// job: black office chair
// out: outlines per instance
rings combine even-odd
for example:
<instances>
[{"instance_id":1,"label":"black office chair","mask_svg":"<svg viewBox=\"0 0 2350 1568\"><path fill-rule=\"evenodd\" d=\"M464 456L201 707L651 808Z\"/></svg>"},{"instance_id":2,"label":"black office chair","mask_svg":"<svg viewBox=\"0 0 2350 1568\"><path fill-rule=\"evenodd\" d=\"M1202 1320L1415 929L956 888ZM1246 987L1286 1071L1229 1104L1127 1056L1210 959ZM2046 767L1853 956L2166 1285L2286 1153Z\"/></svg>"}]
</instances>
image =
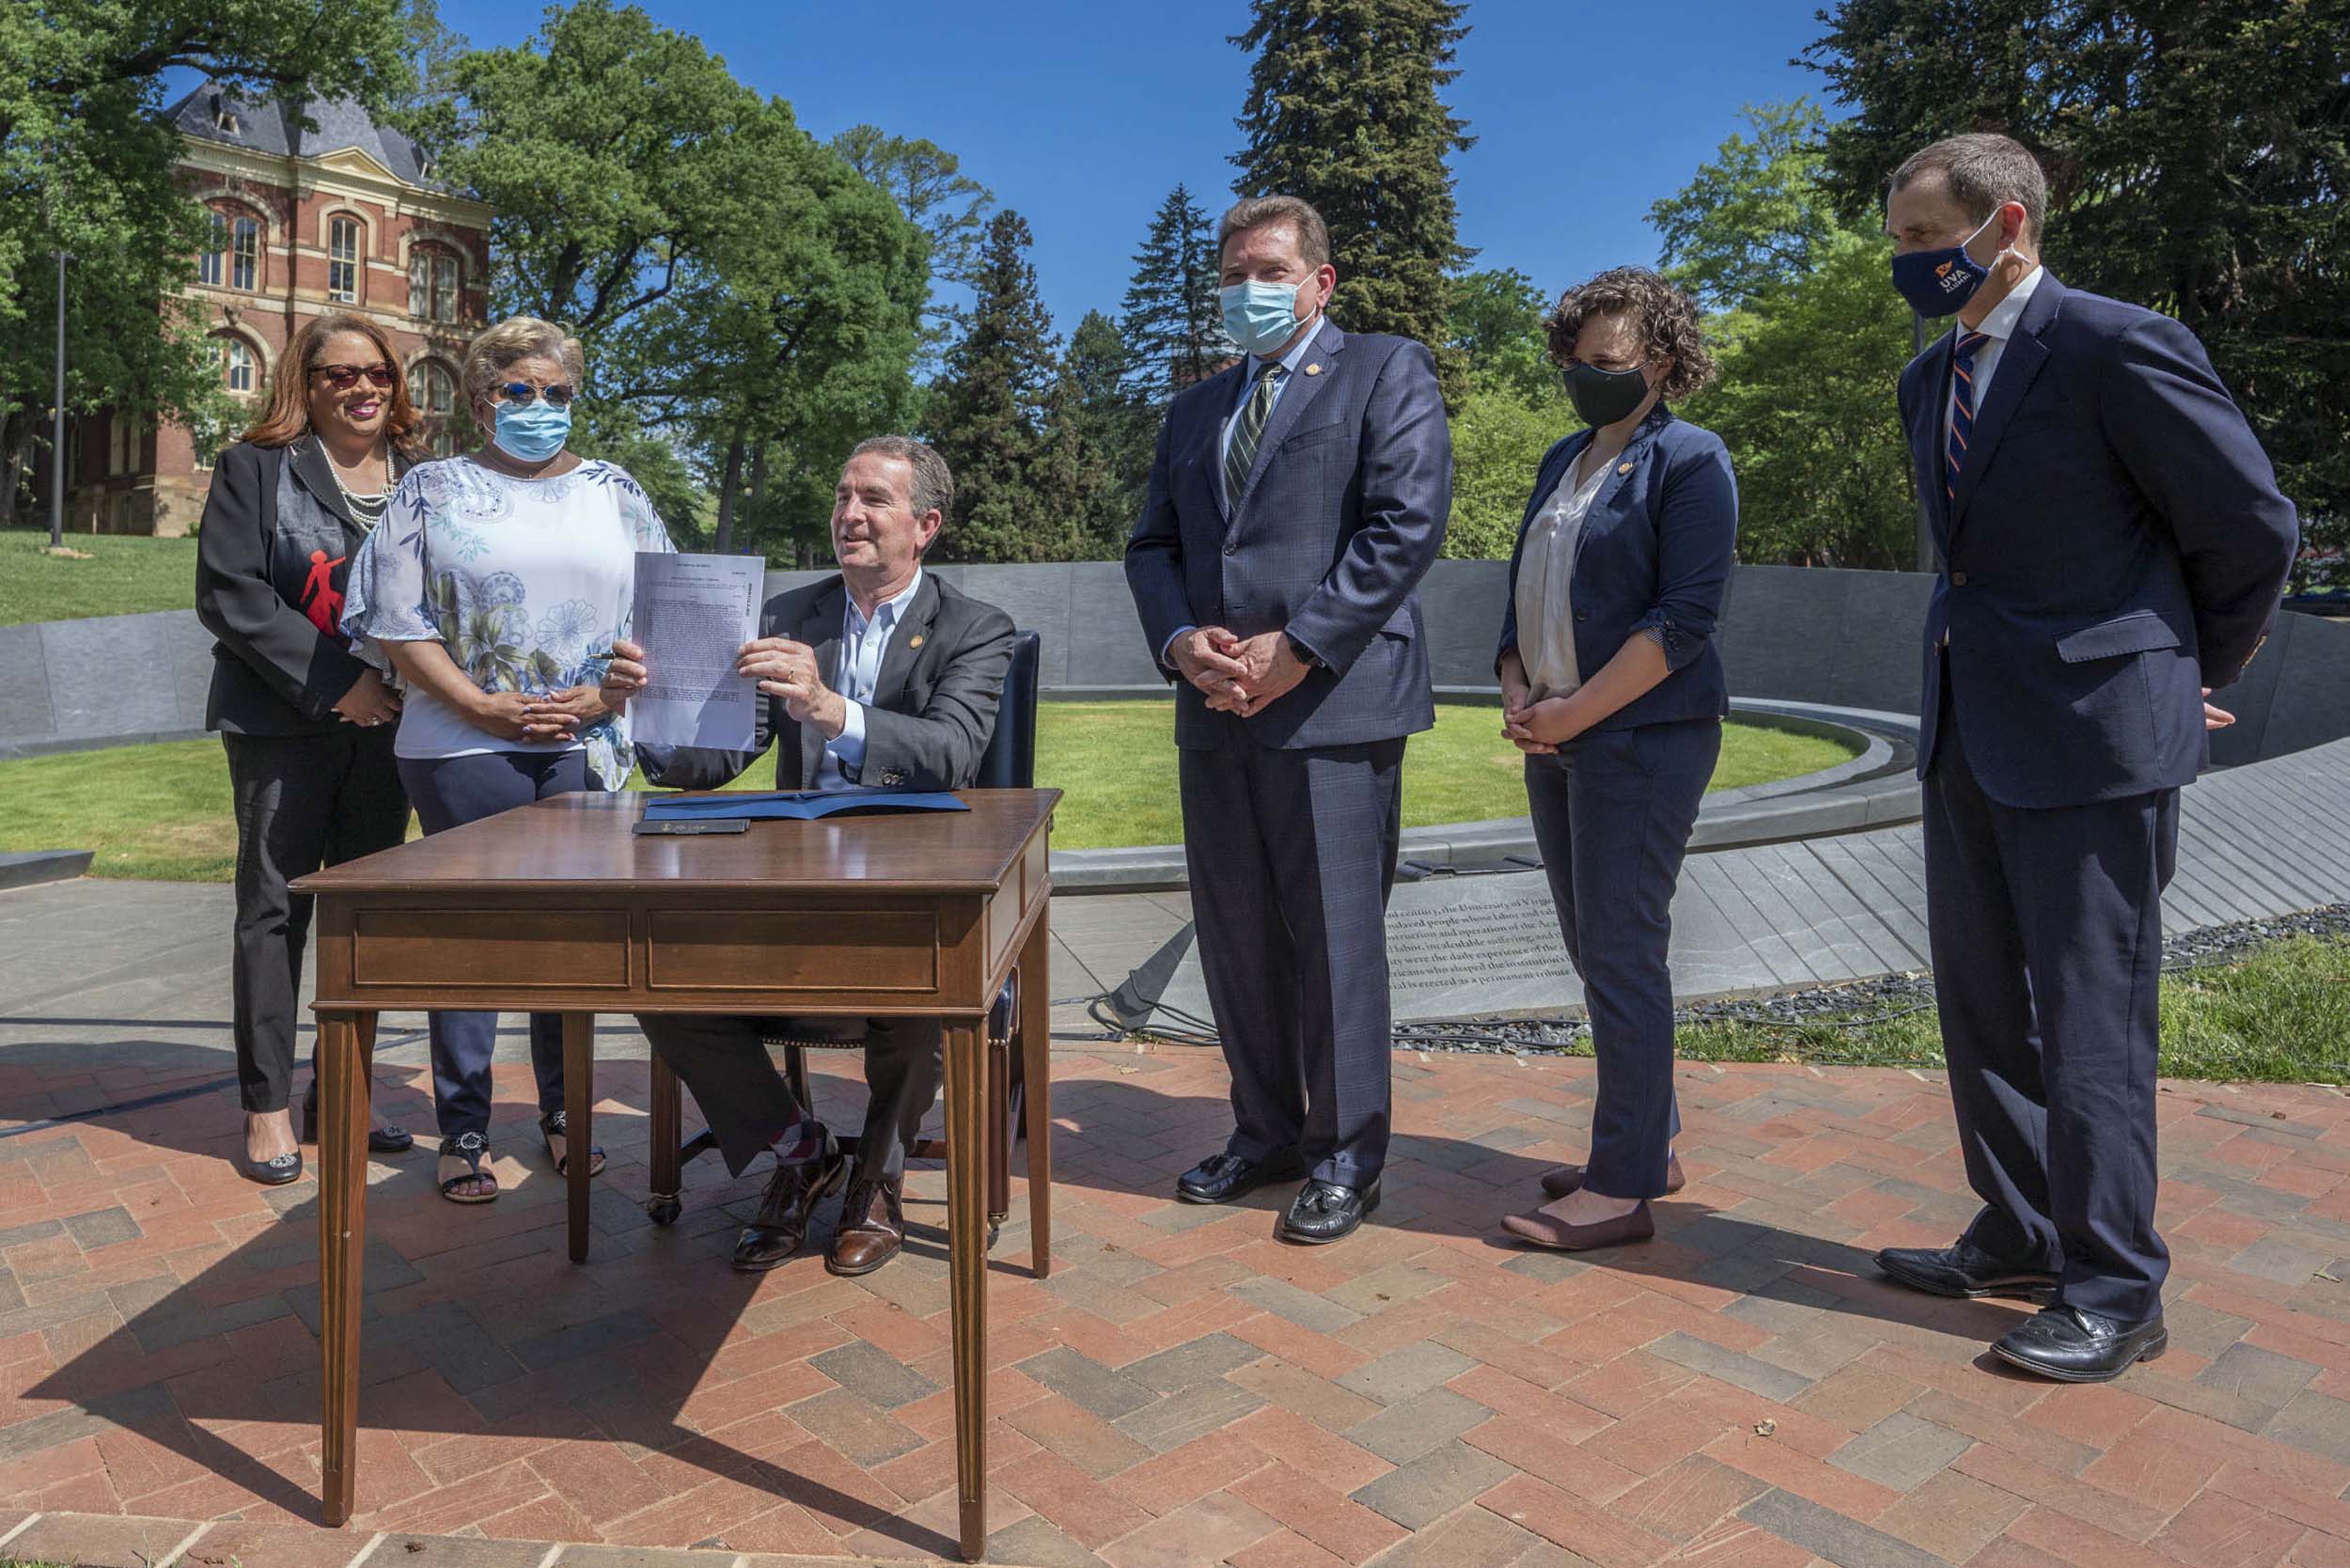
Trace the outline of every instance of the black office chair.
<instances>
[{"instance_id":1,"label":"black office chair","mask_svg":"<svg viewBox=\"0 0 2350 1568\"><path fill-rule=\"evenodd\" d=\"M1009 1154L1011 1143L1025 1137L1023 1054L1017 1049L1022 976L1016 965L990 1011L986 1026L987 1082L991 1115L1003 1133L990 1143L988 1214L991 1247L1010 1208ZM1018 635L993 732L972 787L978 789L1033 788L1041 640L1038 633ZM784 1051L784 1074L803 1107L815 1104L805 1058L807 1050L854 1050L863 1046L862 1019L833 1020L852 1031L837 1035L771 1035L764 1043ZM651 1137L655 1147L675 1142L681 1135L682 1105L676 1075L656 1054L652 1058ZM672 1224L682 1212L682 1191L653 1191L648 1202L649 1216L659 1225ZM679 1150L681 1184L683 1166L717 1146L707 1129ZM944 1138L922 1139L911 1152L919 1158L945 1158ZM858 1139L851 1137L837 1139L853 1155Z\"/></svg>"}]
</instances>

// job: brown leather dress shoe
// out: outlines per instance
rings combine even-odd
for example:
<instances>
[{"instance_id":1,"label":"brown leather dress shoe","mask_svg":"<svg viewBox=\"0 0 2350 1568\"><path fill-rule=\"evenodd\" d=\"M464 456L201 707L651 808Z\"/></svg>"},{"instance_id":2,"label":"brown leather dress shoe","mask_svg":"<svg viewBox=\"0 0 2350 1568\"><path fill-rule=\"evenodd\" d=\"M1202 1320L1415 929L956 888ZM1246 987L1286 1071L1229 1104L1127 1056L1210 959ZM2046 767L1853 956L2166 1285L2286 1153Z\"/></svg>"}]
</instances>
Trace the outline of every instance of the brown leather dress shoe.
<instances>
[{"instance_id":1,"label":"brown leather dress shoe","mask_svg":"<svg viewBox=\"0 0 2350 1568\"><path fill-rule=\"evenodd\" d=\"M1570 1164L1556 1168L1544 1173L1541 1179L1542 1189L1551 1199L1562 1199L1580 1189L1587 1178L1587 1167L1580 1164ZM1676 1155L1668 1155L1665 1195L1668 1196L1682 1191L1685 1184L1684 1172Z\"/></svg>"},{"instance_id":2,"label":"brown leather dress shoe","mask_svg":"<svg viewBox=\"0 0 2350 1568\"><path fill-rule=\"evenodd\" d=\"M861 1276L880 1268L898 1253L903 1245L902 1178L861 1177L852 1184L839 1226L826 1258L826 1269L838 1276Z\"/></svg>"},{"instance_id":3,"label":"brown leather dress shoe","mask_svg":"<svg viewBox=\"0 0 2350 1568\"><path fill-rule=\"evenodd\" d=\"M741 1233L733 1253L733 1266L738 1272L761 1273L776 1267L796 1253L804 1242L812 1212L818 1201L845 1184L849 1174L848 1157L837 1149L814 1163L777 1166L771 1177L755 1218Z\"/></svg>"},{"instance_id":4,"label":"brown leather dress shoe","mask_svg":"<svg viewBox=\"0 0 2350 1568\"><path fill-rule=\"evenodd\" d=\"M1539 1247L1564 1251L1592 1250L1652 1239L1655 1232L1649 1203L1642 1200L1635 1209L1617 1218L1587 1225L1569 1224L1539 1211L1504 1217L1502 1226L1512 1236Z\"/></svg>"}]
</instances>

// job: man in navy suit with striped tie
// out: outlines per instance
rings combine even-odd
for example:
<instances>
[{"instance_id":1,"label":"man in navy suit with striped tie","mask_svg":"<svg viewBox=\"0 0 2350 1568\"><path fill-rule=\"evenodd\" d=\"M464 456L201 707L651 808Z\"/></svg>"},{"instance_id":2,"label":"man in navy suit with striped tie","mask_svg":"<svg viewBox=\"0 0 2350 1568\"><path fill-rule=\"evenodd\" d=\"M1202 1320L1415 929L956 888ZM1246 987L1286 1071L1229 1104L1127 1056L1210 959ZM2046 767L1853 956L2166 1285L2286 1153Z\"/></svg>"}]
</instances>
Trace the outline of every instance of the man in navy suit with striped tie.
<instances>
[{"instance_id":1,"label":"man in navy suit with striped tie","mask_svg":"<svg viewBox=\"0 0 2350 1568\"><path fill-rule=\"evenodd\" d=\"M1919 151L1894 174L1887 205L1895 287L1924 316L1957 315L1956 327L1907 366L1899 402L1941 570L1927 613L1920 745L1930 936L1951 1093L1969 1182L1985 1206L1953 1247L1885 1249L1876 1260L1892 1279L1938 1295L2026 1294L2050 1303L1991 1347L2007 1363L2061 1381L2107 1381L2166 1348L2161 1293L2169 1256L2154 1226L2160 898L2174 865L2180 791L2208 760L2207 730L2232 721L2204 698L2239 677L2272 623L2298 541L2297 521L2266 457L2192 334L2170 318L2064 287L2037 261L2046 201L2045 176L2029 150L2004 135L1966 134Z\"/></svg>"}]
</instances>

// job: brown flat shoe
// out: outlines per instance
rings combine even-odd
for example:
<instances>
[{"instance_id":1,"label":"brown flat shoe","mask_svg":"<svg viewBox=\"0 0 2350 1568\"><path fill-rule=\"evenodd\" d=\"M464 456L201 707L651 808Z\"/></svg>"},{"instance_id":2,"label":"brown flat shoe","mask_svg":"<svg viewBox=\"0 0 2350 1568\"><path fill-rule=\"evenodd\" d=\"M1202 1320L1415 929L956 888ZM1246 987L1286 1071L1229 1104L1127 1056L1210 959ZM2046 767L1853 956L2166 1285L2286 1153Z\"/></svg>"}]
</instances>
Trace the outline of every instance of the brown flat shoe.
<instances>
[{"instance_id":1,"label":"brown flat shoe","mask_svg":"<svg viewBox=\"0 0 2350 1568\"><path fill-rule=\"evenodd\" d=\"M1580 1189L1586 1181L1587 1167L1580 1164L1570 1164L1556 1168L1544 1173L1540 1180L1542 1190L1551 1199L1562 1199ZM1668 1156L1665 1196L1680 1193L1685 1185L1684 1175L1676 1154Z\"/></svg>"},{"instance_id":2,"label":"brown flat shoe","mask_svg":"<svg viewBox=\"0 0 2350 1568\"><path fill-rule=\"evenodd\" d=\"M861 1177L852 1184L843 1207L841 1221L826 1257L826 1268L837 1276L858 1276L873 1272L898 1254L904 1241L901 1178L865 1178Z\"/></svg>"},{"instance_id":3,"label":"brown flat shoe","mask_svg":"<svg viewBox=\"0 0 2350 1568\"><path fill-rule=\"evenodd\" d=\"M1642 1200L1635 1209L1616 1218L1589 1225L1572 1225L1538 1211L1508 1216L1501 1223L1512 1236L1538 1247L1565 1251L1595 1250L1651 1239L1656 1234L1648 1201Z\"/></svg>"}]
</instances>

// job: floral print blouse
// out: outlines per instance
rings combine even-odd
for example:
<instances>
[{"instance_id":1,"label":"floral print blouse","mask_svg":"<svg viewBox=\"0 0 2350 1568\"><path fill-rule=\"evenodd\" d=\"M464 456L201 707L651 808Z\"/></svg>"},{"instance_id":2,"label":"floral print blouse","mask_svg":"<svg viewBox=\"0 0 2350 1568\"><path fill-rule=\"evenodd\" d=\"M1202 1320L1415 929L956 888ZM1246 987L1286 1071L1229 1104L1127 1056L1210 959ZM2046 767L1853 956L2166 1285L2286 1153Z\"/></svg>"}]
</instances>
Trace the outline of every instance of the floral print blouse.
<instances>
[{"instance_id":1,"label":"floral print blouse","mask_svg":"<svg viewBox=\"0 0 2350 1568\"><path fill-rule=\"evenodd\" d=\"M389 673L384 642L437 640L484 692L551 692L601 682L615 638L629 633L635 554L675 549L644 490L621 467L594 460L557 477L516 479L462 457L420 464L407 474L351 566L341 625L362 658ZM401 758L444 758L496 751L558 752L584 748L596 783L607 791L622 789L634 764L625 716L606 714L567 743L507 741L478 728L426 691L407 689L395 748Z\"/></svg>"}]
</instances>

